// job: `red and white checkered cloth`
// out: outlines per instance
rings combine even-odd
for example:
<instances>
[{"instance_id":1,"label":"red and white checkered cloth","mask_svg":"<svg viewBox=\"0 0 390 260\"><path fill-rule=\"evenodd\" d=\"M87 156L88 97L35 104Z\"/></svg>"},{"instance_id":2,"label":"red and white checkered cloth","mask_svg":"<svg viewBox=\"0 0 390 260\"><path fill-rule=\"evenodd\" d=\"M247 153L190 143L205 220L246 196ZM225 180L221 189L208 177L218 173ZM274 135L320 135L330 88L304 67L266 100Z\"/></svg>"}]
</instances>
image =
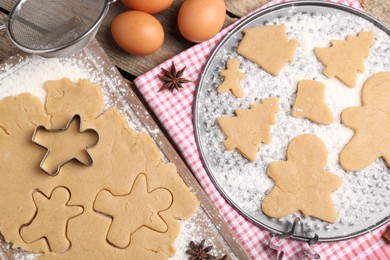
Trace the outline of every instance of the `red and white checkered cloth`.
<instances>
[{"instance_id":1,"label":"red and white checkered cloth","mask_svg":"<svg viewBox=\"0 0 390 260\"><path fill-rule=\"evenodd\" d=\"M253 259L270 259L275 257L275 251L269 249L268 244L270 233L264 229L253 224L242 216L225 201L213 184L203 167L194 136L193 115L192 109L196 86L202 70L214 48L234 25L233 24L223 30L209 41L198 44L166 61L155 68L134 80L134 82L175 143L194 174L206 192L240 240ZM390 246L381 237L389 223L369 233L356 238L338 242L314 244L314 249L320 254L322 259L390 259ZM156 76L161 73L161 68L170 69L173 60L178 69L187 67L184 77L192 81L191 83L186 83L184 88L179 91L165 91L157 92L163 83ZM289 259L300 259L305 258L302 254L303 242L292 240L285 240L281 242L281 246L286 253L285 257ZM358 9L362 9L357 0L341 0L335 1ZM286 0L275 0L260 8L260 9L279 3L286 2Z\"/></svg>"}]
</instances>

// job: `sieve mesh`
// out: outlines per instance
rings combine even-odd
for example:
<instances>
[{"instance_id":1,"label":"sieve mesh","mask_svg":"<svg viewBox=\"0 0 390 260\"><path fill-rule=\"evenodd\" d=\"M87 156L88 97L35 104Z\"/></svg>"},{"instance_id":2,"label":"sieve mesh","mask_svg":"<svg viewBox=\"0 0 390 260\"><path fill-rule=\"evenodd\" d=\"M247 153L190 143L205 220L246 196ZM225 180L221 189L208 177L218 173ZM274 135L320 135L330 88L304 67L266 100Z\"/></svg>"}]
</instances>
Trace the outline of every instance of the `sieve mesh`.
<instances>
[{"instance_id":1,"label":"sieve mesh","mask_svg":"<svg viewBox=\"0 0 390 260\"><path fill-rule=\"evenodd\" d=\"M60 49L73 44L84 36L88 34L104 14L107 4L107 0L21 0L14 9L10 16L8 24L8 30L11 37L15 43L28 49L42 51L52 49Z\"/></svg>"}]
</instances>

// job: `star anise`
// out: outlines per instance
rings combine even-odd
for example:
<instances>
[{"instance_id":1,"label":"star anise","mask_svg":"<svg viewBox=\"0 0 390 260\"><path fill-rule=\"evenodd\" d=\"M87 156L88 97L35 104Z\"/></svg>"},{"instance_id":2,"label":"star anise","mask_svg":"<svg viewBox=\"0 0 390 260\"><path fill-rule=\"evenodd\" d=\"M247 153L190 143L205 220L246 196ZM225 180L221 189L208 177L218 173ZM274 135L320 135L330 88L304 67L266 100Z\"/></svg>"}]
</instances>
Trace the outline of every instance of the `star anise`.
<instances>
[{"instance_id":1,"label":"star anise","mask_svg":"<svg viewBox=\"0 0 390 260\"><path fill-rule=\"evenodd\" d=\"M168 89L171 91L175 90L174 89L178 90L184 86L181 86L185 83L191 82L191 81L184 78L182 76L186 67L178 71L177 71L175 66L173 62L172 63L170 71L166 70L167 69L162 68L163 72L163 76L158 75L159 79L165 84L159 89L158 93L159 92L163 90Z\"/></svg>"},{"instance_id":2,"label":"star anise","mask_svg":"<svg viewBox=\"0 0 390 260\"><path fill-rule=\"evenodd\" d=\"M209 246L204 248L205 240L202 240L200 244L198 245L196 245L192 240L190 243L190 249L189 249L185 252L191 256L190 259L193 260L200 260L217 259L217 258L209 253L213 247L214 246Z\"/></svg>"}]
</instances>

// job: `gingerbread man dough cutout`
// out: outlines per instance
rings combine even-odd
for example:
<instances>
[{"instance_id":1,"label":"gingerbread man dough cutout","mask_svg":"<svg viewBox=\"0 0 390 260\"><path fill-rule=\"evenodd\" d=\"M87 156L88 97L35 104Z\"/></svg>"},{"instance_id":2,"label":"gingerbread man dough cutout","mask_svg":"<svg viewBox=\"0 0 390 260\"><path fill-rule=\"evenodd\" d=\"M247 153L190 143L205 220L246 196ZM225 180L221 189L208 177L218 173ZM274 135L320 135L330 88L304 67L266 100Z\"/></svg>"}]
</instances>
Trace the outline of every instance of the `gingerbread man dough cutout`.
<instances>
[{"instance_id":1,"label":"gingerbread man dough cutout","mask_svg":"<svg viewBox=\"0 0 390 260\"><path fill-rule=\"evenodd\" d=\"M294 55L298 42L295 40L288 40L287 34L284 25L274 25L272 26L260 26L247 29L244 30L244 36L238 47L237 52L244 57L254 62L267 72L273 75L277 75L288 62L292 62L294 59Z\"/></svg>"},{"instance_id":2,"label":"gingerbread man dough cutout","mask_svg":"<svg viewBox=\"0 0 390 260\"><path fill-rule=\"evenodd\" d=\"M244 78L245 76L244 74L239 71L239 61L233 58L232 58L228 60L226 65L227 69L223 70L219 73L221 77L224 77L224 80L221 85L218 86L217 91L219 94L224 93L230 90L235 97L240 98L244 96L244 92L240 86L240 80Z\"/></svg>"},{"instance_id":3,"label":"gingerbread man dough cutout","mask_svg":"<svg viewBox=\"0 0 390 260\"><path fill-rule=\"evenodd\" d=\"M324 101L325 93L325 85L317 81L311 80L301 80L298 84L298 88L295 102L293 106L292 115L296 117L302 117L307 118L312 121L317 123L327 125L333 123L333 117L332 113Z\"/></svg>"},{"instance_id":4,"label":"gingerbread man dough cutout","mask_svg":"<svg viewBox=\"0 0 390 260\"><path fill-rule=\"evenodd\" d=\"M262 209L265 214L271 217L280 218L291 214L299 210L305 215L311 216L333 223L337 221L337 214L331 198L330 193L335 191L341 186L341 179L336 175L324 170L327 160L327 150L325 144L316 136L308 134L304 134L293 139L288 146L287 155L287 161L277 162L271 163L268 169L268 174L275 182L275 186L265 198L262 204Z\"/></svg>"},{"instance_id":5,"label":"gingerbread man dough cutout","mask_svg":"<svg viewBox=\"0 0 390 260\"><path fill-rule=\"evenodd\" d=\"M280 110L278 106L279 102L277 98L265 98L262 103L258 103L252 104L250 109L236 109L236 117L220 117L216 119L221 129L228 138L223 142L227 150L231 150L236 149L249 160L254 161L256 158L257 152L261 143L269 144L271 139L270 130L270 126L275 123L275 114Z\"/></svg>"},{"instance_id":6,"label":"gingerbread man dough cutout","mask_svg":"<svg viewBox=\"0 0 390 260\"><path fill-rule=\"evenodd\" d=\"M362 90L362 106L349 108L345 109L341 115L341 120L343 124L353 129L355 133L353 137L340 154L340 163L343 168L348 171L357 171L367 167L381 156L386 162L388 167L390 167L390 72L382 72L374 75L367 79Z\"/></svg>"},{"instance_id":7,"label":"gingerbread man dough cutout","mask_svg":"<svg viewBox=\"0 0 390 260\"><path fill-rule=\"evenodd\" d=\"M68 221L73 218L83 213L83 207L75 205L68 205L71 196L69 191L63 187L55 188L49 198L39 191L33 192L33 199L37 209L36 214L30 223L23 225L19 232L21 236L26 243L32 243L41 239L46 239L51 252L60 253L64 252L70 249L71 244L66 235L67 231Z\"/></svg>"},{"instance_id":8,"label":"gingerbread man dough cutout","mask_svg":"<svg viewBox=\"0 0 390 260\"><path fill-rule=\"evenodd\" d=\"M99 192L94 204L95 211L111 216L112 216L112 223L108 231L107 239L112 245L123 249L128 247L131 241L131 234L144 226L161 233L166 231L168 227L159 213L162 211L166 210L171 206L173 198L171 193L166 188L157 188L151 191L148 190L147 177L143 174L137 175L137 177L129 193L124 195L113 195L110 191L106 190Z\"/></svg>"},{"instance_id":9,"label":"gingerbread man dough cutout","mask_svg":"<svg viewBox=\"0 0 390 260\"><path fill-rule=\"evenodd\" d=\"M356 76L357 72L364 72L364 59L368 57L370 48L374 45L374 34L371 32L362 32L355 36L348 36L346 40L331 40L331 46L327 48L315 48L315 53L319 60L325 65L324 73L328 78L336 77L345 84L350 87L355 87L356 83Z\"/></svg>"}]
</instances>

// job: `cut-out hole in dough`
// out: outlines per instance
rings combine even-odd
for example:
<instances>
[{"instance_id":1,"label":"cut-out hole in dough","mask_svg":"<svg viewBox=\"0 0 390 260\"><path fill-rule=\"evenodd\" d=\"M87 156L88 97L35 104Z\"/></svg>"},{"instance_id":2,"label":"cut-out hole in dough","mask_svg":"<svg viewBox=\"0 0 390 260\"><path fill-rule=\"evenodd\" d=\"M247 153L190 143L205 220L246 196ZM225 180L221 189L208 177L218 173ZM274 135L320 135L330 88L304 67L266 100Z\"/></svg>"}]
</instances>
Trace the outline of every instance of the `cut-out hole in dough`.
<instances>
[{"instance_id":1,"label":"cut-out hole in dough","mask_svg":"<svg viewBox=\"0 0 390 260\"><path fill-rule=\"evenodd\" d=\"M107 234L107 241L113 246L124 249L130 245L132 234L142 227L146 227L157 232L163 233L167 231L168 226L159 213L170 208L173 201L173 197L170 191L165 188L156 188L150 191L148 187L147 177L143 174L139 174L135 180L128 194L120 195L114 195L108 190L103 190L98 193L94 203L94 210L98 212L112 217L112 222Z\"/></svg>"},{"instance_id":2,"label":"cut-out hole in dough","mask_svg":"<svg viewBox=\"0 0 390 260\"><path fill-rule=\"evenodd\" d=\"M64 187L56 187L48 197L40 191L35 191L32 195L36 207L36 211L31 221L21 226L20 231L20 235L26 244L31 244L41 239L45 239L51 252L62 253L70 249L71 243L67 237L67 228L69 220L82 214L84 210L83 206L73 205L69 205L68 203L71 197L70 191Z\"/></svg>"}]
</instances>

